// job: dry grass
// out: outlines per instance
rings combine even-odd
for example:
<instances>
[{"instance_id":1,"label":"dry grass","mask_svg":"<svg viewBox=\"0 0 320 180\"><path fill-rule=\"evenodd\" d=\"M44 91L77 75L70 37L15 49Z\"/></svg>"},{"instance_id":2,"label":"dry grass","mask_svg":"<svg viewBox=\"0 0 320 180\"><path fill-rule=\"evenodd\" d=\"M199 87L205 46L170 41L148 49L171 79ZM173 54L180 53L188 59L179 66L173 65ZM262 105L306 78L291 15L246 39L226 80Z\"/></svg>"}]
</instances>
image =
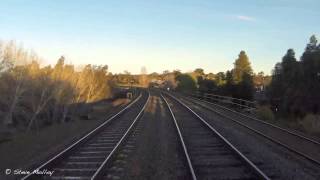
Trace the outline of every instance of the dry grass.
<instances>
[{"instance_id":1,"label":"dry grass","mask_svg":"<svg viewBox=\"0 0 320 180\"><path fill-rule=\"evenodd\" d=\"M91 120L93 121L76 121L71 123L59 124L55 124L49 127L45 128L41 130L37 133L34 132L30 133L20 133L15 135L12 140L8 142L1 145L0 154L1 158L1 168L17 168L25 165L29 163L30 159L32 159L36 161L41 159L43 156L50 155L46 152L53 152L67 144L78 137L84 132L92 128L97 125L99 121Z\"/></svg>"},{"instance_id":2,"label":"dry grass","mask_svg":"<svg viewBox=\"0 0 320 180\"><path fill-rule=\"evenodd\" d=\"M274 114L271 109L267 106L260 106L262 107L258 107L257 111L256 111L258 118L266 121L274 121L275 117Z\"/></svg>"},{"instance_id":3,"label":"dry grass","mask_svg":"<svg viewBox=\"0 0 320 180\"><path fill-rule=\"evenodd\" d=\"M305 130L305 131L309 132L313 134L320 134L320 115L308 114L303 118L303 119L299 121L299 123Z\"/></svg>"},{"instance_id":4,"label":"dry grass","mask_svg":"<svg viewBox=\"0 0 320 180\"><path fill-rule=\"evenodd\" d=\"M127 103L127 100L117 100L116 106L113 105L114 102L95 105L90 113L93 119L87 121L81 120L65 123L59 124L55 124L51 126L44 128L37 132L23 133L18 133L13 136L11 141L5 142L0 144L0 168L1 172L4 172L4 169L9 168L15 169L20 168L24 168L33 166L62 150L66 146L70 144L91 130L99 124L106 120L108 114L115 110L115 108Z\"/></svg>"},{"instance_id":5,"label":"dry grass","mask_svg":"<svg viewBox=\"0 0 320 180\"><path fill-rule=\"evenodd\" d=\"M118 100L114 100L112 103L113 106L118 106L124 104L126 104L131 100L127 99L116 99Z\"/></svg>"}]
</instances>

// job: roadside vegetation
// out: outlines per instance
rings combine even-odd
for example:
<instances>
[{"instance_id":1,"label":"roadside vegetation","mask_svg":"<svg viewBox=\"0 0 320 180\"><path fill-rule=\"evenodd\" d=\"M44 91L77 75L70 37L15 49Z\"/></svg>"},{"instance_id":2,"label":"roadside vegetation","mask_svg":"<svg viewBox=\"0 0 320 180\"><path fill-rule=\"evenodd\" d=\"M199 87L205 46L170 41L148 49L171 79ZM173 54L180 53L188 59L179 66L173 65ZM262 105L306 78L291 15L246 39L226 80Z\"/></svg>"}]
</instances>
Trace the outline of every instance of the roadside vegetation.
<instances>
[{"instance_id":1,"label":"roadside vegetation","mask_svg":"<svg viewBox=\"0 0 320 180\"><path fill-rule=\"evenodd\" d=\"M108 66L98 66L89 64L80 69L71 64L67 64L63 56L59 58L54 66L49 65L45 66L40 66L41 59L33 52L25 50L23 47L16 45L14 41L0 43L0 117L1 121L0 125L2 133L7 130L14 131L26 131L37 130L50 125L58 123L63 123L74 120L73 113L79 113L79 109L85 111L86 104L98 101L112 96L112 85L108 71Z\"/></svg>"},{"instance_id":2,"label":"roadside vegetation","mask_svg":"<svg viewBox=\"0 0 320 180\"><path fill-rule=\"evenodd\" d=\"M112 77L108 72L108 66L103 65L99 66L87 64L81 68L67 63L63 56L59 58L54 66L41 66L42 59L33 52L26 50L22 47L17 45L13 41L0 43L0 154L1 164L0 169L13 168L30 168L62 150L68 145L105 121L113 112L127 104L129 100L122 98L113 98L115 95L115 86L112 81Z\"/></svg>"},{"instance_id":3,"label":"roadside vegetation","mask_svg":"<svg viewBox=\"0 0 320 180\"><path fill-rule=\"evenodd\" d=\"M0 160L1 158L0 169L4 170L8 168L14 169L19 168L23 169L34 168L52 156L60 152L69 145L77 140L95 128L106 120L112 113L112 112L121 108L129 102L125 99L118 99L111 102L107 101L103 101L98 103L93 103L90 105L91 109L88 113L89 119L81 119L81 117L77 116L79 119L66 123L55 123L49 126L47 126L36 131L27 132L17 132L13 134L10 141L0 143ZM0 178L1 180L1 173Z\"/></svg>"},{"instance_id":4,"label":"roadside vegetation","mask_svg":"<svg viewBox=\"0 0 320 180\"><path fill-rule=\"evenodd\" d=\"M314 133L320 134L320 125L319 127L320 119L319 120L320 109L320 45L317 41L317 39L313 34L300 59L297 59L293 49L289 49L282 59L282 61L276 64L272 74L272 80L267 90L268 98L270 104L277 116L292 122L300 124L307 131Z\"/></svg>"}]
</instances>

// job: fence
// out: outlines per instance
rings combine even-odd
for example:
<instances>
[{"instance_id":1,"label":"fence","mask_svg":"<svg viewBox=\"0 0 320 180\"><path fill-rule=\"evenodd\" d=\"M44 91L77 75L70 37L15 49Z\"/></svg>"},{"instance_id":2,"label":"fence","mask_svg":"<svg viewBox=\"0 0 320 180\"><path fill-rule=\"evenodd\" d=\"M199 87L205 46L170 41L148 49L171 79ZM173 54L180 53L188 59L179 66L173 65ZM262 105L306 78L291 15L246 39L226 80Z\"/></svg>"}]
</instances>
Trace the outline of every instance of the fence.
<instances>
[{"instance_id":1,"label":"fence","mask_svg":"<svg viewBox=\"0 0 320 180\"><path fill-rule=\"evenodd\" d=\"M216 102L231 105L236 106L242 109L251 110L252 110L256 109L257 103L258 102L245 100L244 99L234 98L233 97L217 95L213 94L205 93L197 91L198 92L189 94L188 95L204 100L212 102Z\"/></svg>"}]
</instances>

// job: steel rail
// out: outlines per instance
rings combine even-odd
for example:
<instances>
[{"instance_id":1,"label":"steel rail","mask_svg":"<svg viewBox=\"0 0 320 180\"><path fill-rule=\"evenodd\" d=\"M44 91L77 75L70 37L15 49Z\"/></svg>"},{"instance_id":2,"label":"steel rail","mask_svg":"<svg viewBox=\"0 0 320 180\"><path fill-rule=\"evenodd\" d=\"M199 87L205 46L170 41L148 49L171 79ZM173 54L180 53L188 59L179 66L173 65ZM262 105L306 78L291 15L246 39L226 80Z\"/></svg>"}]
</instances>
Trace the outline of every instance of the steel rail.
<instances>
[{"instance_id":1,"label":"steel rail","mask_svg":"<svg viewBox=\"0 0 320 180\"><path fill-rule=\"evenodd\" d=\"M210 104L234 113L241 116L248 118L248 119L256 121L261 123L264 124L271 126L274 128L279 129L288 133L292 135L294 135L311 142L315 144L320 145L320 142L310 138L297 133L292 131L278 126L268 122L266 122L257 118L250 116L244 114L231 109L218 104L203 100L198 98L190 97L189 98L200 101Z\"/></svg>"},{"instance_id":2,"label":"steel rail","mask_svg":"<svg viewBox=\"0 0 320 180\"><path fill-rule=\"evenodd\" d=\"M317 160L304 153L294 149L283 143L267 135L266 135L260 131L257 130L235 119L225 115L222 113L217 111L210 107L208 107L200 103L193 101L193 103L195 103L202 107L211 111L217 114L234 122L242 126L267 139L279 145L284 147L290 151L299 155L314 163L318 165L320 165L320 161ZM293 132L291 133L288 134L296 135ZM304 138L302 139L309 140L308 138ZM317 140L316 142L315 144L318 144ZM314 141L309 141L312 142L314 143ZM302 136L297 136L300 137ZM280 129L282 129L281 127ZM286 130L285 132L287 132ZM304 137L303 135L302 137Z\"/></svg>"},{"instance_id":3,"label":"steel rail","mask_svg":"<svg viewBox=\"0 0 320 180\"><path fill-rule=\"evenodd\" d=\"M270 180L270 178L266 175L252 162L243 154L233 145L223 136L214 128L208 123L200 116L196 113L189 107L181 101L175 97L168 93L164 93L166 94L184 107L196 117L208 128L213 132L226 144L247 164L249 168L251 168L256 175L258 175L261 179Z\"/></svg>"},{"instance_id":4,"label":"steel rail","mask_svg":"<svg viewBox=\"0 0 320 180\"><path fill-rule=\"evenodd\" d=\"M163 96L161 93L162 100L163 99L166 104L166 105L169 110L175 125L177 131L179 136L180 141L184 151L184 153L186 157L189 169L192 176L192 178L193 180L197 180L193 166L191 162L191 160L187 149L183 138L182 135L182 134L178 125L174 114L170 107L169 103L167 101Z\"/></svg>"},{"instance_id":5,"label":"steel rail","mask_svg":"<svg viewBox=\"0 0 320 180\"><path fill-rule=\"evenodd\" d=\"M121 110L116 114L111 117L103 123L88 133L86 134L74 143L66 148L56 155L47 161L42 164L31 172L43 169L47 166L55 161L58 161L59 158L61 158L73 149L80 145L80 144L88 139L93 135L103 128L103 127L107 125L113 120L118 117L133 105L142 97L142 94L140 94L137 98ZM22 178L21 180L25 180L34 175L35 174L30 173Z\"/></svg>"},{"instance_id":6,"label":"steel rail","mask_svg":"<svg viewBox=\"0 0 320 180\"><path fill-rule=\"evenodd\" d=\"M133 127L141 116L145 109L149 101L150 96L150 92L148 92L148 97L143 107L135 118L131 125L130 126L122 137L116 145L108 156L100 166L91 178L91 180L95 180L99 178L103 175L104 172L103 171L108 163L109 163L111 159L119 149L121 145L125 140L128 136L131 131L132 131Z\"/></svg>"}]
</instances>

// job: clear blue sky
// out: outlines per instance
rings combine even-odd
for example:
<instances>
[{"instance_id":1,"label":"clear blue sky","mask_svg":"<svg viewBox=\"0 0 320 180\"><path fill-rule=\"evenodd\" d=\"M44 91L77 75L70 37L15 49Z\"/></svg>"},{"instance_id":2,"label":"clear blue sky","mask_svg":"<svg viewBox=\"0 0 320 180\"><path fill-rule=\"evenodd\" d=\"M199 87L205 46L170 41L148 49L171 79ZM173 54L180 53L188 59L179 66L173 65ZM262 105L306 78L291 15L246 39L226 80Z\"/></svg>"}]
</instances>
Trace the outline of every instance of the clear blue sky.
<instances>
[{"instance_id":1,"label":"clear blue sky","mask_svg":"<svg viewBox=\"0 0 320 180\"><path fill-rule=\"evenodd\" d=\"M188 71L200 67L204 68L206 72L214 72L225 71L232 68L234 61L241 50L246 50L255 72L262 71L269 73L276 62L280 60L288 48L294 48L299 58L309 38L313 34L320 35L320 0L246 0L242 1L226 0L221 1L209 0L143 0L113 1L103 0L99 1L61 0L45 0L41 1L29 0L2 0L0 4L0 40L15 40L19 43L23 43L25 48L34 50L45 59L44 64L54 63L61 55L65 55L68 61L77 64L108 64L111 72L121 72L125 70L139 74L141 66L146 66L149 72L178 69Z\"/></svg>"}]
</instances>

